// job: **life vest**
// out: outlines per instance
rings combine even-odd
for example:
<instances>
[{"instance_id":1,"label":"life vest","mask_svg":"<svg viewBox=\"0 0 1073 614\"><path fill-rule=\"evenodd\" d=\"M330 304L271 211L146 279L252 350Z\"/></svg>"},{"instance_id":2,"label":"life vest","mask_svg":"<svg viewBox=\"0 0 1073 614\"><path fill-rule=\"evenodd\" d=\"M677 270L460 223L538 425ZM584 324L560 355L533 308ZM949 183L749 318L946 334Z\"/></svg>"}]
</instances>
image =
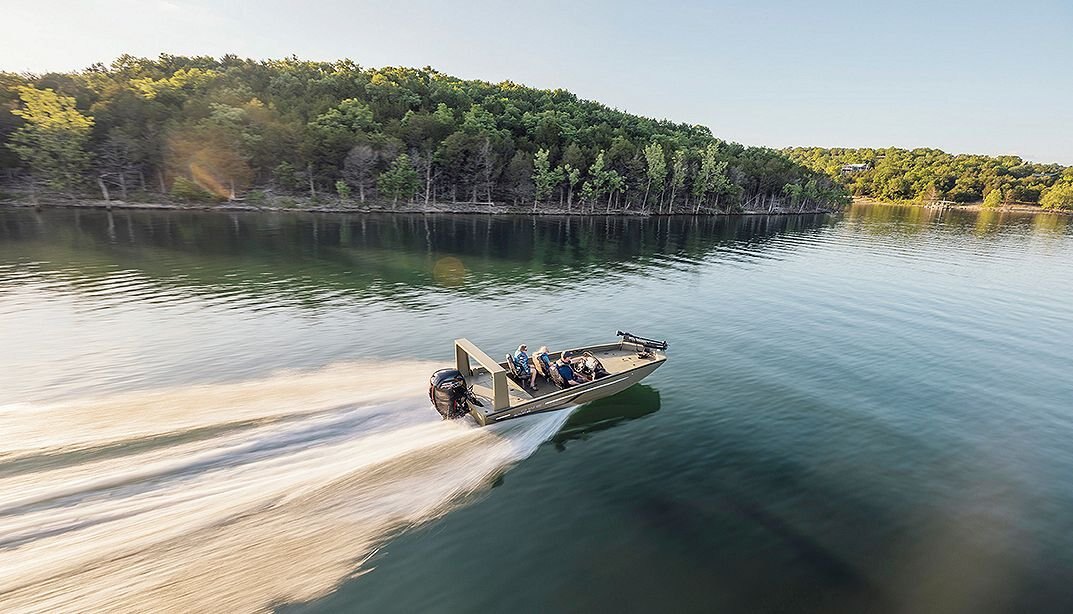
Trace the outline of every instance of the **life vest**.
<instances>
[{"instance_id":1,"label":"life vest","mask_svg":"<svg viewBox=\"0 0 1073 614\"><path fill-rule=\"evenodd\" d=\"M523 376L528 376L530 372L529 356L523 351L517 351L513 357L515 365L519 374Z\"/></svg>"}]
</instances>

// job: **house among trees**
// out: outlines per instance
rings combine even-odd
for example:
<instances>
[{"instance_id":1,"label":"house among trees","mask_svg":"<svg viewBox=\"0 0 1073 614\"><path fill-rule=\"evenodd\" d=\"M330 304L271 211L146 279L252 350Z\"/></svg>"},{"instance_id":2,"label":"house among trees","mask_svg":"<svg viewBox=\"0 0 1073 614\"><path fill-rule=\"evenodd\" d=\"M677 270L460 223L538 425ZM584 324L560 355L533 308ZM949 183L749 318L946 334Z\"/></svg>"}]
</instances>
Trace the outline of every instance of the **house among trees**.
<instances>
[{"instance_id":1,"label":"house among trees","mask_svg":"<svg viewBox=\"0 0 1073 614\"><path fill-rule=\"evenodd\" d=\"M871 168L870 164L866 163L857 163L853 164L846 164L841 167L841 172L844 174L849 174L866 171Z\"/></svg>"}]
</instances>

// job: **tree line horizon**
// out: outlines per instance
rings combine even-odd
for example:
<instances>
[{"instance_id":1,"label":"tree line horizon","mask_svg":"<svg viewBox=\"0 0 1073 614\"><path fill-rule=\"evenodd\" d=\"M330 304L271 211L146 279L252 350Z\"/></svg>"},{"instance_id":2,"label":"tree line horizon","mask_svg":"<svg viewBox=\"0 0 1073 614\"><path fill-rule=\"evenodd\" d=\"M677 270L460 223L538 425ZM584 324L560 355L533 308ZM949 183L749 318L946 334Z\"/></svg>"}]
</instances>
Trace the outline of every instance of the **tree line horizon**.
<instances>
[{"instance_id":1,"label":"tree line horizon","mask_svg":"<svg viewBox=\"0 0 1073 614\"><path fill-rule=\"evenodd\" d=\"M104 194L161 193L183 200L218 200L271 193L385 202L509 203L549 209L667 213L721 213L748 210L813 210L839 207L854 193L888 193L834 171L847 150L753 148L716 138L707 127L634 116L561 90L535 89L507 81L496 84L456 78L430 68L364 68L351 61L262 60L162 55L154 59L123 55L108 65L96 64L82 71L36 75L0 73L0 168L32 189L84 196L98 187ZM991 175L976 174L982 198L992 175L1008 179L1002 188L1039 198L1067 178L1061 165L1031 165L978 155L979 161L959 170L950 189L965 187L962 176L984 166ZM1054 179L1030 184L1022 179L1036 176L1036 166L1046 167ZM928 184L946 187L947 174ZM918 181L898 194L915 191Z\"/></svg>"},{"instance_id":2,"label":"tree line horizon","mask_svg":"<svg viewBox=\"0 0 1073 614\"><path fill-rule=\"evenodd\" d=\"M1048 164L1028 162L1014 155L990 156L971 154L951 154L935 148L840 148L797 147L784 150L792 159L842 182L854 196L864 196L893 202L916 201L949 201L961 203L981 202L990 207L1012 204L1038 204L1045 208L1060 209L1073 209L1073 168L1054 163Z\"/></svg>"}]
</instances>

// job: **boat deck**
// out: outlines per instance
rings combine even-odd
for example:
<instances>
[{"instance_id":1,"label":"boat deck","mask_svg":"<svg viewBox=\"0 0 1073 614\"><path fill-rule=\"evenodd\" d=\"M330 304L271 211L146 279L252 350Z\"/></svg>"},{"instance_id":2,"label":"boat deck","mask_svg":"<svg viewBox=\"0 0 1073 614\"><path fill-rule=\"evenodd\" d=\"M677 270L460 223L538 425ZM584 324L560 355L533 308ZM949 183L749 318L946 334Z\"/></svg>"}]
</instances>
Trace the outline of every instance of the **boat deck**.
<instances>
[{"instance_id":1,"label":"boat deck","mask_svg":"<svg viewBox=\"0 0 1073 614\"><path fill-rule=\"evenodd\" d=\"M599 360L611 376L651 363L653 359L638 357L638 347L630 345L613 344L611 345L592 346L566 350L572 357L588 351ZM509 405L515 407L532 401L560 390L557 386L538 374L537 381L537 389L534 393L525 389L510 377L507 377ZM488 400L493 399L492 378L485 369L475 369L470 381L474 394ZM561 357L562 352L548 352L553 362ZM499 362L500 366L506 368L506 362ZM485 409L492 407L490 400Z\"/></svg>"}]
</instances>

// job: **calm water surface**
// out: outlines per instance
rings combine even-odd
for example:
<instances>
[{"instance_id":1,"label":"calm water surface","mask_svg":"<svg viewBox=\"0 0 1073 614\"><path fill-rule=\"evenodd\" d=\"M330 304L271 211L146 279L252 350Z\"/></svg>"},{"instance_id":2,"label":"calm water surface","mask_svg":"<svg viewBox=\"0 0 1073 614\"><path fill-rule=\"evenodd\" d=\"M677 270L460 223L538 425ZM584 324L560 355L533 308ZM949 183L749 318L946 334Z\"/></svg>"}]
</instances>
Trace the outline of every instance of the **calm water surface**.
<instances>
[{"instance_id":1,"label":"calm water surface","mask_svg":"<svg viewBox=\"0 0 1073 614\"><path fill-rule=\"evenodd\" d=\"M912 208L861 207L836 216L637 220L456 216L347 217L306 215L2 210L0 223L0 610L278 609L286 612L507 611L1073 612L1073 317L1073 227L1062 216L947 214ZM452 359L451 340L464 335L498 356L519 344L559 346L610 339L617 329L669 339L671 362L640 386L588 406L487 429L440 421L422 397L428 372Z\"/></svg>"}]
</instances>

